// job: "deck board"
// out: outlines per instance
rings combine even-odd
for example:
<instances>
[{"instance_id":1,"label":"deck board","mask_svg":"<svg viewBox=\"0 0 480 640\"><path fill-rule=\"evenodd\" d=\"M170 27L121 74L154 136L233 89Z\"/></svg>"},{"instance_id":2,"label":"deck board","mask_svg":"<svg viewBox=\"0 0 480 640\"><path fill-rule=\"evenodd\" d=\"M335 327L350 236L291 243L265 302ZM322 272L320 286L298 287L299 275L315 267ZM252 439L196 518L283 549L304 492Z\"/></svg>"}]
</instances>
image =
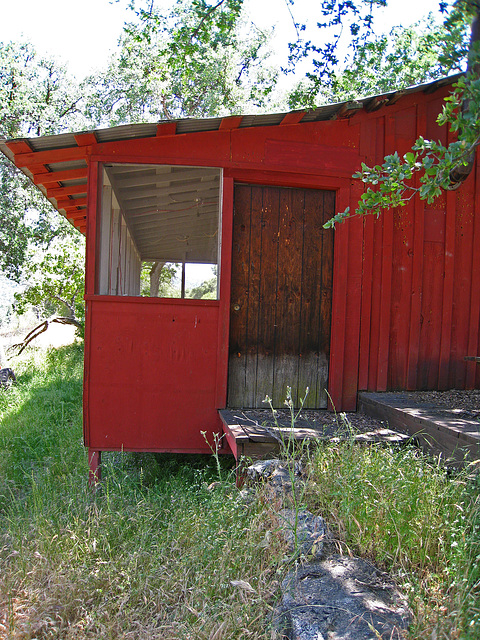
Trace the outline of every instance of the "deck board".
<instances>
[{"instance_id":1,"label":"deck board","mask_svg":"<svg viewBox=\"0 0 480 640\"><path fill-rule=\"evenodd\" d=\"M455 464L480 458L480 421L474 416L437 406L433 404L424 402L412 402L411 394L396 392L377 393L371 392L360 392L359 397L359 410L366 414L381 420L386 420L392 429L398 428L406 430L413 436L424 451L430 454L442 456L446 460Z\"/></svg>"},{"instance_id":2,"label":"deck board","mask_svg":"<svg viewBox=\"0 0 480 640\"><path fill-rule=\"evenodd\" d=\"M236 459L239 460L243 457L255 459L266 456L277 455L285 444L292 438L298 444L306 442L310 443L353 439L359 442L388 442L405 443L411 439L407 434L394 431L386 427L367 431L351 431L340 420L336 424L332 414L330 420L324 422L318 419L318 411L304 410L292 429L289 420L282 415L278 418L278 426L271 420L266 422L262 416L262 411L231 409L229 410L219 410L224 432Z\"/></svg>"}]
</instances>

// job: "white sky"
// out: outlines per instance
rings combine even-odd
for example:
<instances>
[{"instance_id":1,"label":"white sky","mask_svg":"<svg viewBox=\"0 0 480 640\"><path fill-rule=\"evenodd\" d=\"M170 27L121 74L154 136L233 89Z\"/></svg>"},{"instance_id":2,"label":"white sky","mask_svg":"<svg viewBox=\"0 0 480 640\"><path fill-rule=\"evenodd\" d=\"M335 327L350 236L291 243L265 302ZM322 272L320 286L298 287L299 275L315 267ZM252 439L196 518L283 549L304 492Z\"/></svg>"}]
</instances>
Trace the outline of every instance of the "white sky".
<instances>
[{"instance_id":1,"label":"white sky","mask_svg":"<svg viewBox=\"0 0 480 640\"><path fill-rule=\"evenodd\" d=\"M102 66L109 53L115 49L124 22L131 19L131 12L127 10L128 0L111 1L106 0L0 0L0 41L6 42L23 38L33 43L39 52L52 54L67 64L70 71L80 79L91 71ZM438 14L439 0L389 0L389 9L382 10L383 20L377 31L387 31L393 26L400 24L408 25L416 21L431 11ZM273 21L278 21L279 38L292 39L295 33L285 0L246 0L248 9L253 21L260 27L271 25ZM308 16L313 9L312 17L306 22L313 24L318 20L318 3L314 0L296 0L296 16Z\"/></svg>"}]
</instances>

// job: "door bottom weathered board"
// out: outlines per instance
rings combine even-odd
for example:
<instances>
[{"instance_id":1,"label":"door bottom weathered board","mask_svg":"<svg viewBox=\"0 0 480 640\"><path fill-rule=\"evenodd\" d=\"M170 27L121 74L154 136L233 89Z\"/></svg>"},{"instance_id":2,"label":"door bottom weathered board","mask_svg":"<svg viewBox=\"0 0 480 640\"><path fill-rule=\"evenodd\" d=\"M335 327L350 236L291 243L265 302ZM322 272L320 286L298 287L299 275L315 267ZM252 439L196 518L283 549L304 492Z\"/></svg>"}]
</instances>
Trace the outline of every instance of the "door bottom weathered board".
<instances>
[{"instance_id":1,"label":"door bottom weathered board","mask_svg":"<svg viewBox=\"0 0 480 640\"><path fill-rule=\"evenodd\" d=\"M333 259L333 233L323 229L323 223L333 215L335 210L335 193L330 191L245 185L235 185L229 359L228 407L262 408L267 394L275 407L283 407L289 386L295 407L299 405L309 387L305 408L325 408L327 404L328 369L331 317Z\"/></svg>"}]
</instances>

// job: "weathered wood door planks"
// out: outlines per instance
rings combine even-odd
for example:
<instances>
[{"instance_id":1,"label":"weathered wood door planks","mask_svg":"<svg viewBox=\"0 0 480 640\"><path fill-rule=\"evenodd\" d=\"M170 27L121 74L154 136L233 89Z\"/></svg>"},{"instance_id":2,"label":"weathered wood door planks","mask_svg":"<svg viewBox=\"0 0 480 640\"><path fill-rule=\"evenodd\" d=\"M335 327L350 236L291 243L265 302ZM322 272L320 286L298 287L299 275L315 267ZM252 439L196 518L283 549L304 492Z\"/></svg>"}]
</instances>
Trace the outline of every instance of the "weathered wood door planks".
<instances>
[{"instance_id":1,"label":"weathered wood door planks","mask_svg":"<svg viewBox=\"0 0 480 640\"><path fill-rule=\"evenodd\" d=\"M331 313L333 258L333 232L323 230L323 223L334 215L335 193L330 191L245 185L236 185L234 212L228 400L229 407L262 407L266 393L272 398L274 406L283 406L287 385L291 386L295 405L309 385L310 392L305 406L309 408L326 407Z\"/></svg>"}]
</instances>

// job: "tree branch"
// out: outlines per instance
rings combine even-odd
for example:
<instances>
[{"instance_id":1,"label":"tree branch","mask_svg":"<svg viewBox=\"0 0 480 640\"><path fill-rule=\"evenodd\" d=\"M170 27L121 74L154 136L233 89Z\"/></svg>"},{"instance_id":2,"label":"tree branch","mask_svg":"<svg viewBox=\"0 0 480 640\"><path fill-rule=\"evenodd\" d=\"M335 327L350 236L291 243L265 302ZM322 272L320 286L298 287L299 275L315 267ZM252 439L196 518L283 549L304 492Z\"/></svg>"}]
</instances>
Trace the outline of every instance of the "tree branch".
<instances>
[{"instance_id":1,"label":"tree branch","mask_svg":"<svg viewBox=\"0 0 480 640\"><path fill-rule=\"evenodd\" d=\"M205 14L200 21L199 25L197 27L192 33L191 40L197 36L201 28L207 17L222 5L225 1L226 0L221 0L214 6L210 7L210 8Z\"/></svg>"}]
</instances>

